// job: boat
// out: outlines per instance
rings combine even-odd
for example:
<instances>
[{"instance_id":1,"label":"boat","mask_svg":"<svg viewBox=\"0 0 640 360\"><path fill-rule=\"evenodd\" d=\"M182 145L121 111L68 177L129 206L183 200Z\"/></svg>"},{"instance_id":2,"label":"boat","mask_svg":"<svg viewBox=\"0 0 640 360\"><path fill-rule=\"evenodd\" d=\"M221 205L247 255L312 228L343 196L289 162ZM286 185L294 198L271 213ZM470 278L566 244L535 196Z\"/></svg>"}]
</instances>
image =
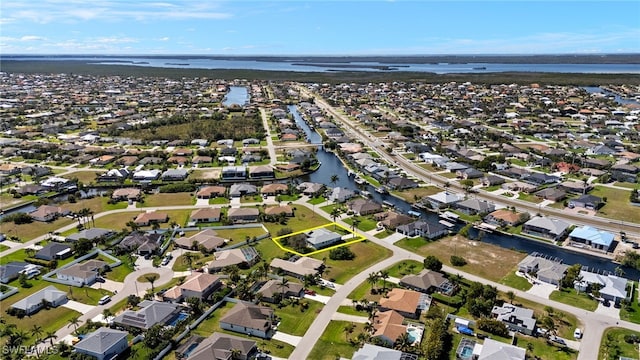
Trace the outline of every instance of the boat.
<instances>
[{"instance_id":1,"label":"boat","mask_svg":"<svg viewBox=\"0 0 640 360\"><path fill-rule=\"evenodd\" d=\"M381 194L388 194L388 190L384 187L381 186L381 187L376 188L375 191Z\"/></svg>"},{"instance_id":2,"label":"boat","mask_svg":"<svg viewBox=\"0 0 640 360\"><path fill-rule=\"evenodd\" d=\"M366 182L363 178L356 176L357 177L353 180L358 184L361 185L365 183Z\"/></svg>"},{"instance_id":3,"label":"boat","mask_svg":"<svg viewBox=\"0 0 640 360\"><path fill-rule=\"evenodd\" d=\"M416 211L410 210L406 212L408 213L407 214L413 217L420 217L421 215L422 214Z\"/></svg>"},{"instance_id":4,"label":"boat","mask_svg":"<svg viewBox=\"0 0 640 360\"><path fill-rule=\"evenodd\" d=\"M386 201L386 200L382 202L383 204L384 205L390 207L390 208L394 208L394 204L389 201Z\"/></svg>"},{"instance_id":5,"label":"boat","mask_svg":"<svg viewBox=\"0 0 640 360\"><path fill-rule=\"evenodd\" d=\"M365 197L368 198L372 197L371 196L371 193L367 191L361 191L360 194Z\"/></svg>"},{"instance_id":6,"label":"boat","mask_svg":"<svg viewBox=\"0 0 640 360\"><path fill-rule=\"evenodd\" d=\"M483 67L473 67L473 70L486 70L486 67L482 66Z\"/></svg>"}]
</instances>

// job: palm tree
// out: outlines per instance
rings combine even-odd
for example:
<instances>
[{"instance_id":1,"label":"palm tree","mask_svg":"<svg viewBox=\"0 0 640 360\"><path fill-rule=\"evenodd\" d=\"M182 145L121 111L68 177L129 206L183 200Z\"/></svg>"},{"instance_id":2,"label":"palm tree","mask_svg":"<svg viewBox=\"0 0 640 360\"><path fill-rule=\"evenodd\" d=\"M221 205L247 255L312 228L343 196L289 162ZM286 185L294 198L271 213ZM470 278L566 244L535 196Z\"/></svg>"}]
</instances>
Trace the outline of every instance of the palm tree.
<instances>
[{"instance_id":1,"label":"palm tree","mask_svg":"<svg viewBox=\"0 0 640 360\"><path fill-rule=\"evenodd\" d=\"M193 262L193 261L196 257L196 255L190 252L186 252L183 256L184 261L187 263L189 269L191 270Z\"/></svg>"},{"instance_id":2,"label":"palm tree","mask_svg":"<svg viewBox=\"0 0 640 360\"><path fill-rule=\"evenodd\" d=\"M288 290L289 286L289 281L287 278L283 277L282 277L280 281L280 283L278 283L278 288L280 288L281 292L282 298L284 298L285 291L284 290L286 287Z\"/></svg>"},{"instance_id":3,"label":"palm tree","mask_svg":"<svg viewBox=\"0 0 640 360\"><path fill-rule=\"evenodd\" d=\"M346 325L345 326L343 329L345 333L345 338L348 342L349 338L349 335L353 332L355 328L355 324L351 323L350 323Z\"/></svg>"},{"instance_id":4,"label":"palm tree","mask_svg":"<svg viewBox=\"0 0 640 360\"><path fill-rule=\"evenodd\" d=\"M157 279L158 281L158 275L154 274L148 274L144 276L145 280L151 283L151 292L154 293L154 284Z\"/></svg>"},{"instance_id":5,"label":"palm tree","mask_svg":"<svg viewBox=\"0 0 640 360\"><path fill-rule=\"evenodd\" d=\"M332 183L335 187L335 185L339 180L339 176L337 174L332 174L334 175L331 175L330 179L331 185Z\"/></svg>"},{"instance_id":6,"label":"palm tree","mask_svg":"<svg viewBox=\"0 0 640 360\"><path fill-rule=\"evenodd\" d=\"M138 224L133 221L130 221L126 223L126 227L127 226L131 228L131 232L133 232L137 231L140 227Z\"/></svg>"},{"instance_id":7,"label":"palm tree","mask_svg":"<svg viewBox=\"0 0 640 360\"><path fill-rule=\"evenodd\" d=\"M513 300L514 300L516 296L514 292L512 291L508 291L506 294L506 295L510 302L510 304L513 304Z\"/></svg>"},{"instance_id":8,"label":"palm tree","mask_svg":"<svg viewBox=\"0 0 640 360\"><path fill-rule=\"evenodd\" d=\"M336 219L340 216L341 212L340 208L336 207L334 207L331 212L330 215L334 223L334 231L336 227L335 221L336 223Z\"/></svg>"},{"instance_id":9,"label":"palm tree","mask_svg":"<svg viewBox=\"0 0 640 360\"><path fill-rule=\"evenodd\" d=\"M354 238L355 236L355 229L361 222L362 221L358 218L354 217L352 220L352 231L354 234Z\"/></svg>"},{"instance_id":10,"label":"palm tree","mask_svg":"<svg viewBox=\"0 0 640 360\"><path fill-rule=\"evenodd\" d=\"M67 327L74 326L74 332L77 332L77 328L79 324L81 324L82 321L76 316L75 316L68 320L69 323Z\"/></svg>"},{"instance_id":11,"label":"palm tree","mask_svg":"<svg viewBox=\"0 0 640 360\"><path fill-rule=\"evenodd\" d=\"M106 308L105 308L102 313L102 315L106 322L109 317L113 316L113 314L110 309Z\"/></svg>"},{"instance_id":12,"label":"palm tree","mask_svg":"<svg viewBox=\"0 0 640 360\"><path fill-rule=\"evenodd\" d=\"M381 279L383 280L383 293L386 289L386 279L390 278L389 277L389 272L386 270L381 270L379 274Z\"/></svg>"},{"instance_id":13,"label":"palm tree","mask_svg":"<svg viewBox=\"0 0 640 360\"><path fill-rule=\"evenodd\" d=\"M369 334L373 333L374 329L374 327L372 323L370 322L366 322L364 326L364 331L368 334Z\"/></svg>"},{"instance_id":14,"label":"palm tree","mask_svg":"<svg viewBox=\"0 0 640 360\"><path fill-rule=\"evenodd\" d=\"M43 339L48 340L46 339L50 340L50 343L53 348L54 345L53 340L57 338L59 336L57 336L55 331L47 331L45 334L45 338Z\"/></svg>"},{"instance_id":15,"label":"palm tree","mask_svg":"<svg viewBox=\"0 0 640 360\"><path fill-rule=\"evenodd\" d=\"M28 338L28 334L25 330L19 329L20 330L13 331L9 337L9 339L7 343L10 347L18 347L22 345Z\"/></svg>"},{"instance_id":16,"label":"palm tree","mask_svg":"<svg viewBox=\"0 0 640 360\"><path fill-rule=\"evenodd\" d=\"M379 278L379 277L378 273L373 272L368 275L367 281L372 287L372 293L375 293L375 290L377 282Z\"/></svg>"},{"instance_id":17,"label":"palm tree","mask_svg":"<svg viewBox=\"0 0 640 360\"><path fill-rule=\"evenodd\" d=\"M35 335L36 339L35 341L36 343L40 342L40 337L43 333L42 327L40 325L34 324L33 325L31 329L32 334Z\"/></svg>"},{"instance_id":18,"label":"palm tree","mask_svg":"<svg viewBox=\"0 0 640 360\"><path fill-rule=\"evenodd\" d=\"M413 347L413 343L407 332L403 332L396 340L394 344L394 349L406 352Z\"/></svg>"},{"instance_id":19,"label":"palm tree","mask_svg":"<svg viewBox=\"0 0 640 360\"><path fill-rule=\"evenodd\" d=\"M230 351L231 355L231 359L235 360L237 359L241 359L242 355L242 351L241 350L236 348L232 348Z\"/></svg>"}]
</instances>

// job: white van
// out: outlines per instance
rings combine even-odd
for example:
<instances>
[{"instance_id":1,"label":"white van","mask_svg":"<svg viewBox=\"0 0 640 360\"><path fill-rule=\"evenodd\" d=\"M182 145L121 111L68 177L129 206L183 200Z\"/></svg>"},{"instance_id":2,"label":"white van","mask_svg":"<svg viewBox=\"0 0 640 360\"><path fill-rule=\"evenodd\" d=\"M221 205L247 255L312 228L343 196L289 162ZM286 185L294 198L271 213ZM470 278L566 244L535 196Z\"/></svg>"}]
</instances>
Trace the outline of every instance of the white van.
<instances>
[{"instance_id":1,"label":"white van","mask_svg":"<svg viewBox=\"0 0 640 360\"><path fill-rule=\"evenodd\" d=\"M101 298L100 298L98 303L99 305L103 305L107 303L111 300L110 296L106 295Z\"/></svg>"}]
</instances>

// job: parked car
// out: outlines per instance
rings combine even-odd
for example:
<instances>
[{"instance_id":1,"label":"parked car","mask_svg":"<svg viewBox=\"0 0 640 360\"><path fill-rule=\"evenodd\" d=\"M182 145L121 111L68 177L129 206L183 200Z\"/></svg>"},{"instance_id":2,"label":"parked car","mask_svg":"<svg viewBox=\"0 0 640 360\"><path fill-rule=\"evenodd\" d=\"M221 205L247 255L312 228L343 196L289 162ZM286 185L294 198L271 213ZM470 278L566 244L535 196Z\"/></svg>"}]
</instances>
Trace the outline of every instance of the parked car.
<instances>
[{"instance_id":1,"label":"parked car","mask_svg":"<svg viewBox=\"0 0 640 360\"><path fill-rule=\"evenodd\" d=\"M306 289L304 291L305 294L310 295L316 295L316 292L314 290Z\"/></svg>"},{"instance_id":2,"label":"parked car","mask_svg":"<svg viewBox=\"0 0 640 360\"><path fill-rule=\"evenodd\" d=\"M577 339L581 339L582 335L582 333L581 329L577 328L576 328L574 332L574 338Z\"/></svg>"},{"instance_id":3,"label":"parked car","mask_svg":"<svg viewBox=\"0 0 640 360\"><path fill-rule=\"evenodd\" d=\"M103 305L107 303L112 300L111 299L110 296L106 295L99 299L98 305Z\"/></svg>"}]
</instances>

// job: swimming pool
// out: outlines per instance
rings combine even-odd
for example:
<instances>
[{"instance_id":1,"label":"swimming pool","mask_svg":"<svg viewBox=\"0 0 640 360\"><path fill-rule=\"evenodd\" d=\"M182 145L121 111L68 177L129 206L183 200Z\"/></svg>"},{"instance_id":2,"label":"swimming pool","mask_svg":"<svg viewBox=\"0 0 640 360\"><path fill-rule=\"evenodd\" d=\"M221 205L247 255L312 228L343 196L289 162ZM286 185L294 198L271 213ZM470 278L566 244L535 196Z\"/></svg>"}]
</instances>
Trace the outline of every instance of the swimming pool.
<instances>
[{"instance_id":1,"label":"swimming pool","mask_svg":"<svg viewBox=\"0 0 640 360\"><path fill-rule=\"evenodd\" d=\"M169 326L176 326L176 324L180 321L185 319L188 318L189 314L185 312L180 312L173 320L168 323Z\"/></svg>"},{"instance_id":2,"label":"swimming pool","mask_svg":"<svg viewBox=\"0 0 640 360\"><path fill-rule=\"evenodd\" d=\"M475 345L475 341L465 338L463 338L460 342L456 351L457 357L458 358L464 360L468 360L472 358Z\"/></svg>"},{"instance_id":3,"label":"swimming pool","mask_svg":"<svg viewBox=\"0 0 640 360\"><path fill-rule=\"evenodd\" d=\"M412 344L414 344L419 343L422 339L423 333L423 329L419 327L413 325L409 325L406 330L408 337Z\"/></svg>"},{"instance_id":4,"label":"swimming pool","mask_svg":"<svg viewBox=\"0 0 640 360\"><path fill-rule=\"evenodd\" d=\"M194 343L190 345L189 346L186 351L184 351L182 355L185 357L188 357L193 350L197 347L198 347L199 343Z\"/></svg>"}]
</instances>

